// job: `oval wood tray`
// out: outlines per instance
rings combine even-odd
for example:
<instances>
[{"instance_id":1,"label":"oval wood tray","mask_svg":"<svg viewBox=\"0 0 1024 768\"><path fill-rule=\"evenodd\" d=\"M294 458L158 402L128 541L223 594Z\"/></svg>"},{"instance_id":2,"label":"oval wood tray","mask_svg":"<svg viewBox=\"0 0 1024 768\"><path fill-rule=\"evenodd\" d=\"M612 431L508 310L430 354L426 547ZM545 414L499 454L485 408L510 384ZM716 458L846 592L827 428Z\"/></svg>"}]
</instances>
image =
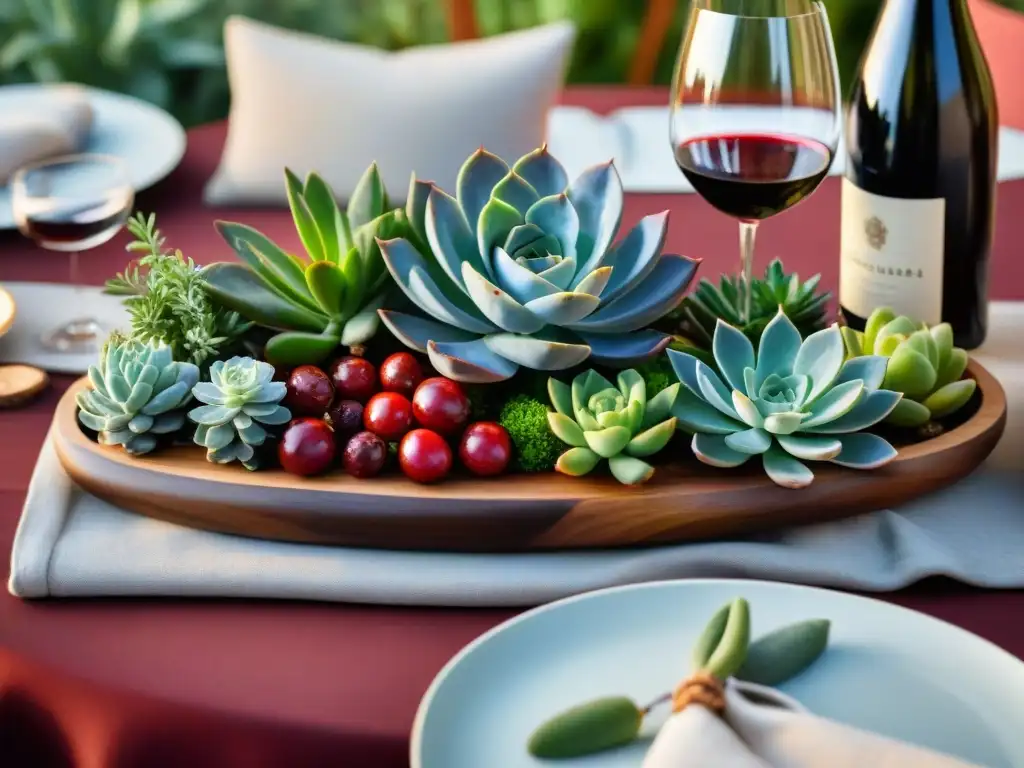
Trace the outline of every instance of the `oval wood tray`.
<instances>
[{"instance_id":1,"label":"oval wood tray","mask_svg":"<svg viewBox=\"0 0 1024 768\"><path fill-rule=\"evenodd\" d=\"M866 472L812 462L816 478L810 487L796 491L775 486L764 474L759 461L735 470L712 469L697 462L683 443L678 462L659 465L652 481L638 488L623 487L609 477L568 478L555 473L482 479L457 476L435 486L416 485L397 473L363 481L338 472L318 478L298 478L275 468L251 473L238 465L221 466L208 463L201 447L175 447L141 458L132 458L116 447L99 446L83 433L76 422L74 395L86 385L84 379L71 387L58 405L52 437L63 465L73 479L87 491L124 509L188 526L257 538L375 548L493 552L639 546L730 536L789 525L834 519L896 505L956 482L976 468L994 448L1005 426L1006 400L1000 384L973 360L967 372L979 382L975 413L963 423L930 440L900 447L898 458L882 469Z\"/></svg>"}]
</instances>

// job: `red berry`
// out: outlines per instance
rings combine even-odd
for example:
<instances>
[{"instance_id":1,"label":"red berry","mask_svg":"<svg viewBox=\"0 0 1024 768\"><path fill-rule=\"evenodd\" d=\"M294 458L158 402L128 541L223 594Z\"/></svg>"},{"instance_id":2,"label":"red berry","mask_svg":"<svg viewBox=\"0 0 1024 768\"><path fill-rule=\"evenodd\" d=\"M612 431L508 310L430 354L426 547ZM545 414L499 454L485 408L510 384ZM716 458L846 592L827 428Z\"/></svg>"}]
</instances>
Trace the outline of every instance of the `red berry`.
<instances>
[{"instance_id":1,"label":"red berry","mask_svg":"<svg viewBox=\"0 0 1024 768\"><path fill-rule=\"evenodd\" d=\"M434 430L444 435L451 435L459 431L467 422L470 414L470 402L462 388L457 382L441 377L435 377L426 380L417 388L413 397L413 413L418 423L423 427Z\"/></svg>"},{"instance_id":2,"label":"red berry","mask_svg":"<svg viewBox=\"0 0 1024 768\"><path fill-rule=\"evenodd\" d=\"M278 456L282 467L290 473L305 476L319 474L330 467L334 459L336 449L334 435L331 429L324 420L312 418L300 418L292 421L284 433L278 445Z\"/></svg>"},{"instance_id":3,"label":"red berry","mask_svg":"<svg viewBox=\"0 0 1024 768\"><path fill-rule=\"evenodd\" d=\"M416 482L431 483L442 479L449 473L452 463L452 452L445 439L434 431L420 428L409 432L402 440L399 446L399 460L401 468L405 475Z\"/></svg>"},{"instance_id":4,"label":"red berry","mask_svg":"<svg viewBox=\"0 0 1024 768\"><path fill-rule=\"evenodd\" d=\"M348 442L344 450L342 460L345 471L356 478L368 478L377 475L384 466L387 456L387 444L378 436L371 432L364 431L356 434Z\"/></svg>"},{"instance_id":5,"label":"red berry","mask_svg":"<svg viewBox=\"0 0 1024 768\"><path fill-rule=\"evenodd\" d=\"M397 392L411 398L417 387L424 380L424 375L421 365L413 355L407 352L398 352L386 358L380 367L380 379L383 390Z\"/></svg>"},{"instance_id":6,"label":"red berry","mask_svg":"<svg viewBox=\"0 0 1024 768\"><path fill-rule=\"evenodd\" d=\"M482 476L498 475L504 471L511 457L511 441L505 428L495 422L478 422L469 426L464 433L460 442L459 453L463 465L474 474Z\"/></svg>"},{"instance_id":7,"label":"red berry","mask_svg":"<svg viewBox=\"0 0 1024 768\"><path fill-rule=\"evenodd\" d=\"M358 402L351 400L340 400L332 405L327 412L327 416L334 431L338 442L343 443L350 437L361 430L363 426L363 418L364 406Z\"/></svg>"},{"instance_id":8,"label":"red berry","mask_svg":"<svg viewBox=\"0 0 1024 768\"><path fill-rule=\"evenodd\" d=\"M348 356L334 362L330 369L330 375L334 385L341 398L366 403L378 389L377 373L372 363L362 357Z\"/></svg>"},{"instance_id":9,"label":"red berry","mask_svg":"<svg viewBox=\"0 0 1024 768\"><path fill-rule=\"evenodd\" d=\"M365 407L363 417L365 428L389 442L397 441L412 428L412 406L408 398L393 392L382 392L373 396Z\"/></svg>"},{"instance_id":10,"label":"red berry","mask_svg":"<svg viewBox=\"0 0 1024 768\"><path fill-rule=\"evenodd\" d=\"M314 365L306 365L295 368L290 374L286 383L286 393L283 403L291 412L293 416L322 416L330 405L334 395L334 388L330 379L324 371Z\"/></svg>"}]
</instances>

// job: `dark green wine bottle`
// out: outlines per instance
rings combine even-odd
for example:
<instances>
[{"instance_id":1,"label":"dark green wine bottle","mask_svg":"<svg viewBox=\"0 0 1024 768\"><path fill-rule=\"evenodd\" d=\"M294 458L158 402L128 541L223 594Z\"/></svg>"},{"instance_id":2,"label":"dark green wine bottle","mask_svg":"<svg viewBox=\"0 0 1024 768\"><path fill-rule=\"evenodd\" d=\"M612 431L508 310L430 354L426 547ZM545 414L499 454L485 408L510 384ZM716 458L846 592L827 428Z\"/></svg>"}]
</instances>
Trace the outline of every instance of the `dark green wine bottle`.
<instances>
[{"instance_id":1,"label":"dark green wine bottle","mask_svg":"<svg viewBox=\"0 0 1024 768\"><path fill-rule=\"evenodd\" d=\"M998 141L998 114L992 81L965 0L887 0L882 8L851 90L846 127L846 167L843 185L840 287L839 300L848 324L861 330L867 316L876 306L887 306L926 323L950 322L957 346L973 349L984 341L987 325L988 265L993 235Z\"/></svg>"}]
</instances>

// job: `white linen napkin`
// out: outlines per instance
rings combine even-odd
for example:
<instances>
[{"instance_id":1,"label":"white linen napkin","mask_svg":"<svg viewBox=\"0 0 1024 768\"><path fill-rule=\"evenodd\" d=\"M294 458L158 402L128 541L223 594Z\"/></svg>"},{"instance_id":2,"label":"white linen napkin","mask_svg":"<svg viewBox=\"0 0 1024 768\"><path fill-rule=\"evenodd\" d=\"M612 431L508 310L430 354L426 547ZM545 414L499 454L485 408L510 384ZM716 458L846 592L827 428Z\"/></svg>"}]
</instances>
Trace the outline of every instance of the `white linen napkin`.
<instances>
[{"instance_id":1,"label":"white linen napkin","mask_svg":"<svg viewBox=\"0 0 1024 768\"><path fill-rule=\"evenodd\" d=\"M69 84L61 84L23 94L0 112L0 184L6 183L17 169L24 165L59 155L80 151L88 140L93 120L93 112L85 91L80 87Z\"/></svg>"},{"instance_id":2,"label":"white linen napkin","mask_svg":"<svg viewBox=\"0 0 1024 768\"><path fill-rule=\"evenodd\" d=\"M966 762L923 748L875 734L811 714L794 700L776 690L730 679L725 686L725 711L722 718L700 704L692 704L670 717L661 728L645 757L643 768L972 768Z\"/></svg>"},{"instance_id":3,"label":"white linen napkin","mask_svg":"<svg viewBox=\"0 0 1024 768\"><path fill-rule=\"evenodd\" d=\"M55 352L43 346L42 339L44 335L64 323L80 317L93 317L106 333L130 327L130 319L120 297L104 294L101 287L31 282L10 281L2 284L12 297L17 308L16 318L7 334L0 337L0 363L17 363L35 366L49 372L84 375L97 358L97 352L67 353Z\"/></svg>"}]
</instances>

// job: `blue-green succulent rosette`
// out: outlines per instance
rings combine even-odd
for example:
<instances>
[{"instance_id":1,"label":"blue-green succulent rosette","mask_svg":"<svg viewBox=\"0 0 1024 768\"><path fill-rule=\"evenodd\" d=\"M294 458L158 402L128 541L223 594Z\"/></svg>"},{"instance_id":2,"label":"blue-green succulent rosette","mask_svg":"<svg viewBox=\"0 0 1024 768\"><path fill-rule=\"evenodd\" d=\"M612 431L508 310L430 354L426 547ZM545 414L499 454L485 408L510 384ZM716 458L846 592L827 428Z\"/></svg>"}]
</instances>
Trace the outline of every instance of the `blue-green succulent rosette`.
<instances>
[{"instance_id":1,"label":"blue-green succulent rosette","mask_svg":"<svg viewBox=\"0 0 1024 768\"><path fill-rule=\"evenodd\" d=\"M804 461L826 461L846 467L872 470L894 459L897 451L884 438L862 431L884 420L900 402L902 394L880 389L886 373L887 357L865 356L845 360L844 340L837 324L803 339L791 320L780 310L763 332L756 355L751 341L741 332L720 320L715 328L712 351L721 376L694 356L669 349L670 362L683 385L671 410L682 428L693 434L692 449L698 460L715 467L736 467L759 455L768 476L781 487L800 488L809 485L815 477Z\"/></svg>"},{"instance_id":2,"label":"blue-green succulent rosette","mask_svg":"<svg viewBox=\"0 0 1024 768\"><path fill-rule=\"evenodd\" d=\"M566 370L587 361L619 369L640 363L664 351L672 337L647 326L678 306L700 261L661 252L668 222L668 211L644 217L619 243L613 245L623 212L623 190L612 162L590 168L571 183L562 165L542 146L511 165L480 148L461 167L454 198L431 183L412 178L406 211L414 236L379 241L384 261L395 281L423 316L383 309L378 313L387 327L407 346L427 355L438 373L462 382L489 383L510 379L520 367L547 371Z\"/></svg>"}]
</instances>

